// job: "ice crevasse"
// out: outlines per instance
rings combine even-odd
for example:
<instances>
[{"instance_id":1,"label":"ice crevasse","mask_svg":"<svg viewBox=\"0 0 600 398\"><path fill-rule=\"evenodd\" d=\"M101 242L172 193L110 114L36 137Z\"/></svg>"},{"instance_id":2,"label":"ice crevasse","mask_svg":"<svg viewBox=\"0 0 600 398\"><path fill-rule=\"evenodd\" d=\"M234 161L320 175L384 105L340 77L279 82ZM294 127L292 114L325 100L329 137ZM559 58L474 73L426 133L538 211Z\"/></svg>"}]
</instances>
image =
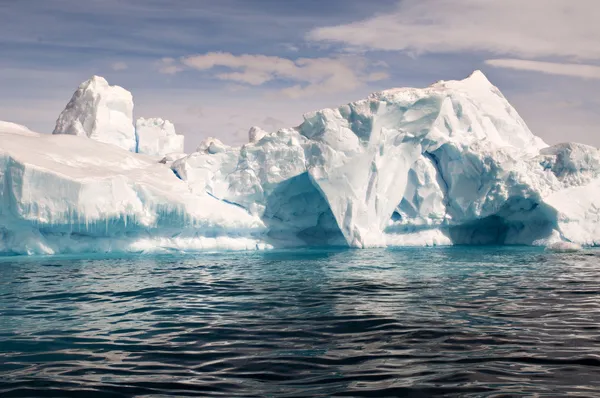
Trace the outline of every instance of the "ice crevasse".
<instances>
[{"instance_id":1,"label":"ice crevasse","mask_svg":"<svg viewBox=\"0 0 600 398\"><path fill-rule=\"evenodd\" d=\"M134 124L132 94L97 77L81 85L59 118L54 135L37 134L21 126L0 122L0 180L2 184L2 206L0 210L0 252L4 254L47 254L77 252L149 252L170 250L255 249L309 245L340 245L360 248L415 245L484 244L550 245L561 241L590 246L600 244L600 198L600 153L596 148L574 142L549 146L531 132L516 111L479 70L463 81L440 81L425 89L401 88L375 93L363 100L306 114L302 125L269 133L255 126L249 130L249 143L233 148L214 138L207 138L193 154L182 154L183 141L170 124L160 119L140 119Z\"/></svg>"}]
</instances>

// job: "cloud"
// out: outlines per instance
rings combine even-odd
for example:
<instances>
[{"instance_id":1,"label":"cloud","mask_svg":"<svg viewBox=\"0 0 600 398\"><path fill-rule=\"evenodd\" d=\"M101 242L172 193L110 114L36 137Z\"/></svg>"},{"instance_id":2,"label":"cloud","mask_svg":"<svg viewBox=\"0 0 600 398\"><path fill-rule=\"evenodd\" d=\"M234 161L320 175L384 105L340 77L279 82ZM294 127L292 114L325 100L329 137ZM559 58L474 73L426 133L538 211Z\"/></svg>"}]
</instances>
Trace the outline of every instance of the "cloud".
<instances>
[{"instance_id":1,"label":"cloud","mask_svg":"<svg viewBox=\"0 0 600 398\"><path fill-rule=\"evenodd\" d=\"M594 93L596 86L587 92L582 92L580 87L566 91L558 91L554 88L542 91L524 92L516 93L510 96L511 103L516 107L532 131L541 137L550 145L562 142L579 142L600 147L600 137L597 133L597 127L600 123L600 115L596 110L599 105ZM587 82L581 81L580 85L585 86ZM594 86L598 85L598 81L593 81Z\"/></svg>"},{"instance_id":2,"label":"cloud","mask_svg":"<svg viewBox=\"0 0 600 398\"><path fill-rule=\"evenodd\" d=\"M261 126L264 126L271 131L275 131L281 128L286 127L286 123L276 118L269 116L268 116L261 122Z\"/></svg>"},{"instance_id":3,"label":"cloud","mask_svg":"<svg viewBox=\"0 0 600 398\"><path fill-rule=\"evenodd\" d=\"M218 79L253 86L260 86L272 81L283 81L289 85L279 91L288 97L295 98L313 95L325 92L341 92L354 90L368 82L383 80L389 77L385 71L372 71L372 66L366 58L354 56L344 56L325 58L300 58L295 60L274 56L246 54L242 55L236 55L224 52L212 52L204 54L183 57L180 62L187 67L201 71L217 70L213 75ZM166 67L175 67L176 63L169 61Z\"/></svg>"},{"instance_id":4,"label":"cloud","mask_svg":"<svg viewBox=\"0 0 600 398\"><path fill-rule=\"evenodd\" d=\"M290 43L282 43L281 45L282 49L288 52L291 52L296 53L300 51L300 49L297 45Z\"/></svg>"},{"instance_id":5,"label":"cloud","mask_svg":"<svg viewBox=\"0 0 600 398\"><path fill-rule=\"evenodd\" d=\"M161 59L161 60L157 62L157 68L160 73L165 74L175 74L180 72L184 70L183 66L177 63L177 62L174 58L166 57Z\"/></svg>"},{"instance_id":6,"label":"cloud","mask_svg":"<svg viewBox=\"0 0 600 398\"><path fill-rule=\"evenodd\" d=\"M205 112L203 107L201 106L195 106L191 105L193 106L188 106L186 109L186 113L190 115L197 116L195 117L201 118L205 116Z\"/></svg>"},{"instance_id":7,"label":"cloud","mask_svg":"<svg viewBox=\"0 0 600 398\"><path fill-rule=\"evenodd\" d=\"M389 73L385 72L373 72L366 76L366 81L371 82L386 80L390 78L390 77Z\"/></svg>"},{"instance_id":8,"label":"cloud","mask_svg":"<svg viewBox=\"0 0 600 398\"><path fill-rule=\"evenodd\" d=\"M553 0L405 0L400 2L395 11L347 24L317 28L307 34L308 41L340 44L348 50L388 50L401 51L411 54L476 52L480 51L524 58L559 57L578 60L600 58L600 26L597 22L597 17L600 13L600 2L596 0L581 0L575 1Z\"/></svg>"},{"instance_id":9,"label":"cloud","mask_svg":"<svg viewBox=\"0 0 600 398\"><path fill-rule=\"evenodd\" d=\"M600 79L600 66L581 64L572 64L545 62L534 61L514 59L493 59L484 61L486 64L494 67L539 72L547 74L569 76L590 79Z\"/></svg>"},{"instance_id":10,"label":"cloud","mask_svg":"<svg viewBox=\"0 0 600 398\"><path fill-rule=\"evenodd\" d=\"M111 65L111 69L112 69L115 71L120 71L128 69L128 65L126 63L122 62L116 62Z\"/></svg>"}]
</instances>

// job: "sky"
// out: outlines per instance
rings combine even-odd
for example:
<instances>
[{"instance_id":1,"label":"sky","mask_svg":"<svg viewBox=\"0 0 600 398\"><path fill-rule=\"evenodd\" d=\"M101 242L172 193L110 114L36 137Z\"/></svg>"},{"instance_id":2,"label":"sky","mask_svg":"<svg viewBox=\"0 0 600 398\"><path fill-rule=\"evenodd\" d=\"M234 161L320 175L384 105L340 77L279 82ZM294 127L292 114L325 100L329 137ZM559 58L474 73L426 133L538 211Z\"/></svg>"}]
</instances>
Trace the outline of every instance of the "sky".
<instances>
[{"instance_id":1,"label":"sky","mask_svg":"<svg viewBox=\"0 0 600 398\"><path fill-rule=\"evenodd\" d=\"M193 151L205 137L216 137L231 145L246 143L249 127L256 125L269 131L301 124L303 113L360 99L375 91L402 86L424 87L439 80L463 79L476 69L482 70L513 104L534 133L550 144L572 140L600 147L600 0L587 0L179 0L0 0L0 119L22 124L38 132L52 132L56 119L79 84L96 74L134 93L134 117L161 117L173 121L179 133L186 135L186 151Z\"/></svg>"}]
</instances>

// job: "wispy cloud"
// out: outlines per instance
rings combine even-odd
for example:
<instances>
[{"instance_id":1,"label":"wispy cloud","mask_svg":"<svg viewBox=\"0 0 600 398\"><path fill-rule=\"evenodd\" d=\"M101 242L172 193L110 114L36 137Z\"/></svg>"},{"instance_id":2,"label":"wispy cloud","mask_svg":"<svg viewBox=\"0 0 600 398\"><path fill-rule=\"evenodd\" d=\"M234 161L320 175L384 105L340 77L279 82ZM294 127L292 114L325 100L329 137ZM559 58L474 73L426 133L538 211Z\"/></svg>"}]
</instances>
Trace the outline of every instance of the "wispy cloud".
<instances>
[{"instance_id":1,"label":"wispy cloud","mask_svg":"<svg viewBox=\"0 0 600 398\"><path fill-rule=\"evenodd\" d=\"M169 57L165 57L160 60L156 63L157 68L160 73L170 75L178 73L184 70L184 67L180 64L173 58Z\"/></svg>"},{"instance_id":2,"label":"wispy cloud","mask_svg":"<svg viewBox=\"0 0 600 398\"><path fill-rule=\"evenodd\" d=\"M317 28L308 33L307 40L315 42L337 43L349 49L374 50L393 50L414 53L452 53L481 51L524 58L557 57L580 59L600 59L600 26L597 22L597 17L600 13L600 2L596 0L580 0L576 1L550 0L402 0L394 12L375 16L353 23Z\"/></svg>"},{"instance_id":3,"label":"wispy cloud","mask_svg":"<svg viewBox=\"0 0 600 398\"><path fill-rule=\"evenodd\" d=\"M201 71L213 71L213 76L218 79L253 86L259 86L272 81L291 82L292 84L279 91L285 95L292 98L314 95L323 92L341 92L354 90L367 82L386 80L389 76L384 70L371 71L371 66L365 57L348 56L317 58L301 58L294 60L286 58L256 54L236 55L224 52L211 52L204 54L182 57L181 63L190 68ZM163 73L171 72L171 67L174 71L177 65L170 59L163 68Z\"/></svg>"},{"instance_id":4,"label":"wispy cloud","mask_svg":"<svg viewBox=\"0 0 600 398\"><path fill-rule=\"evenodd\" d=\"M116 62L111 65L111 69L112 69L115 71L120 71L128 69L128 65L126 63L122 62Z\"/></svg>"},{"instance_id":5,"label":"wispy cloud","mask_svg":"<svg viewBox=\"0 0 600 398\"><path fill-rule=\"evenodd\" d=\"M545 141L551 144L562 142L580 142L595 146L600 148L600 137L597 133L600 122L600 114L596 111L600 105L597 97L593 94L598 88L598 81L592 81L575 80L576 84L565 90L555 85L541 91L525 91L511 94L510 99L533 132L543 137Z\"/></svg>"},{"instance_id":6,"label":"wispy cloud","mask_svg":"<svg viewBox=\"0 0 600 398\"><path fill-rule=\"evenodd\" d=\"M600 79L600 66L581 64L572 64L545 62L534 61L514 59L493 59L485 61L486 64L494 67L539 72L547 74L569 76L590 79Z\"/></svg>"}]
</instances>

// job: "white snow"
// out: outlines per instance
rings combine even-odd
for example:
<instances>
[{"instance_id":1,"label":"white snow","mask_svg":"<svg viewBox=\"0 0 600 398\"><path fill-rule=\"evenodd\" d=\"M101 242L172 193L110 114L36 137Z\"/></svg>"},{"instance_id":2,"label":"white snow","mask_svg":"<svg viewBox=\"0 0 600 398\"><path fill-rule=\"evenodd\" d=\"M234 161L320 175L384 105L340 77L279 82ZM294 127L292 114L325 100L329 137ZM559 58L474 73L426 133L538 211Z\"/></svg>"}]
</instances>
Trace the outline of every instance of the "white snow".
<instances>
[{"instance_id":1,"label":"white snow","mask_svg":"<svg viewBox=\"0 0 600 398\"><path fill-rule=\"evenodd\" d=\"M176 135L175 127L170 121L157 118L153 118L147 119L143 118L139 118L136 122L135 130L137 139L137 148L136 152L149 155L163 157L168 154L173 153L180 153L184 152L184 135Z\"/></svg>"},{"instance_id":2,"label":"white snow","mask_svg":"<svg viewBox=\"0 0 600 398\"><path fill-rule=\"evenodd\" d=\"M133 99L131 93L119 86L110 86L104 78L94 75L91 79L81 84L66 107L57 120L53 134L63 134L87 137L97 141L112 144L129 151L135 151L136 147L135 130L133 124Z\"/></svg>"},{"instance_id":3,"label":"white snow","mask_svg":"<svg viewBox=\"0 0 600 398\"><path fill-rule=\"evenodd\" d=\"M30 130L26 127L21 125L9 122L0 121L0 131L7 134L12 134L30 136L37 136L38 134Z\"/></svg>"},{"instance_id":4,"label":"white snow","mask_svg":"<svg viewBox=\"0 0 600 398\"><path fill-rule=\"evenodd\" d=\"M17 125L0 122L0 178L3 198L0 214L0 252L24 254L93 251L143 251L225 249L261 249L293 245L343 245L357 247L470 244L600 245L600 150L574 142L549 147L530 131L513 107L480 71L462 81L441 81L425 89L406 88L387 90L346 105L306 114L302 125L269 133L255 126L249 132L249 143L233 148L214 138L206 138L192 155L181 154L183 141L170 123L161 119L137 120L137 151L153 156L133 153L123 139L126 125L131 125L131 95L97 77L83 84L59 119L56 129L69 135L39 135Z\"/></svg>"}]
</instances>

